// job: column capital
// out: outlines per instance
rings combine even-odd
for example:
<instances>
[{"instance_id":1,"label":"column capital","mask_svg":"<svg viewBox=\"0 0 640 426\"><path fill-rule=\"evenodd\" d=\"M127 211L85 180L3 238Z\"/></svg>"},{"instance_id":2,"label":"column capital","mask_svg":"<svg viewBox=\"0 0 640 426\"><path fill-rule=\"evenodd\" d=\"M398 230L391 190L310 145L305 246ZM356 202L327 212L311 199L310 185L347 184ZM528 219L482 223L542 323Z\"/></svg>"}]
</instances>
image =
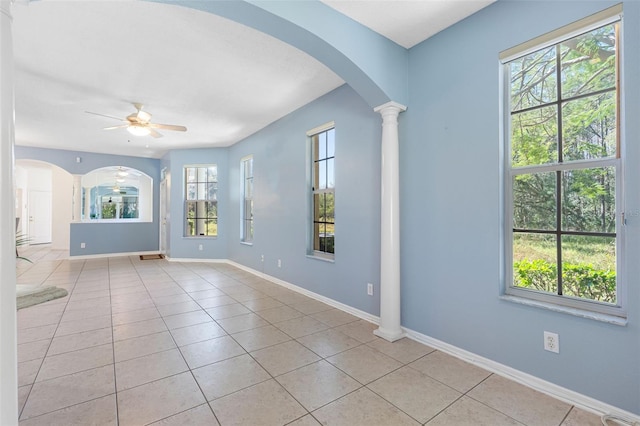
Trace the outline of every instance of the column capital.
<instances>
[{"instance_id":1,"label":"column capital","mask_svg":"<svg viewBox=\"0 0 640 426\"><path fill-rule=\"evenodd\" d=\"M386 103L378 106L374 108L374 112L377 112L383 115L386 113L392 112L392 111L396 113L396 115L402 112L406 111L407 107L403 105L393 101L390 101Z\"/></svg>"}]
</instances>

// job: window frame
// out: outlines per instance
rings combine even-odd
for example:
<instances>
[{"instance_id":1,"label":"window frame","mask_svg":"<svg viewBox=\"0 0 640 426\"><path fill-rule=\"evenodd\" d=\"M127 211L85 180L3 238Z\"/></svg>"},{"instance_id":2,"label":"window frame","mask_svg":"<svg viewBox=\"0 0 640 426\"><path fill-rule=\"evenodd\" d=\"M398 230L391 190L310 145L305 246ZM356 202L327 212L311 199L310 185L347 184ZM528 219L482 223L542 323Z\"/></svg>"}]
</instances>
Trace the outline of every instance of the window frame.
<instances>
[{"instance_id":1,"label":"window frame","mask_svg":"<svg viewBox=\"0 0 640 426\"><path fill-rule=\"evenodd\" d=\"M309 211L308 215L309 229L308 245L307 252L308 256L324 260L335 261L335 188L336 184L335 179L335 138L335 122L331 121L307 131L308 148L309 182ZM334 215L332 224L334 228L333 237L333 252L316 249L316 240L319 240L320 231L316 232L316 226L322 223L326 226L328 222L320 222L315 220L315 195L332 194L334 202ZM314 150L314 137L330 131L334 131L334 151L333 156L326 156L321 159L316 157ZM316 179L314 163L321 161L327 161L333 159L333 187L319 188ZM326 176L327 183L330 177Z\"/></svg>"},{"instance_id":2,"label":"window frame","mask_svg":"<svg viewBox=\"0 0 640 426\"><path fill-rule=\"evenodd\" d=\"M623 90L622 77L622 5L617 5L502 52L500 56L502 83L503 150L504 238L504 284L502 291L504 295L531 301L535 304L572 312L576 310L626 318L626 303L627 283L624 264L624 181L624 111L622 107ZM593 160L569 160L565 162L558 161L546 164L516 167L512 166L511 115L511 93L509 63L530 54L559 44L565 41L614 23L618 25L616 37L616 83L613 91L616 95L616 117L617 147L615 156L603 157ZM615 202L616 286L616 304L518 287L514 285L513 255L514 227L514 178L519 175L554 172L558 174L556 180L564 171L611 167L615 170ZM568 234L556 225L555 230L548 232L558 237ZM560 107L572 97L563 97L553 102ZM599 93L597 89L584 96L592 96ZM557 150L561 149L562 138L559 134L560 138ZM556 193L556 209L560 202L557 198L560 194Z\"/></svg>"},{"instance_id":3,"label":"window frame","mask_svg":"<svg viewBox=\"0 0 640 426\"><path fill-rule=\"evenodd\" d=\"M249 155L242 158L240 162L240 189L241 193L240 200L240 240L242 244L253 245L254 235L254 219L253 214L254 192L253 155ZM250 194L247 196L247 184L250 184ZM249 210L249 218L247 218L247 210Z\"/></svg>"},{"instance_id":4,"label":"window frame","mask_svg":"<svg viewBox=\"0 0 640 426\"><path fill-rule=\"evenodd\" d=\"M206 164L191 164L183 166L183 189L184 215L183 232L184 238L207 238L214 239L218 237L218 226L219 220L217 191L218 193L218 167L216 163L210 163ZM189 232L189 205L195 202L197 211L198 203L208 203L215 205L216 214L214 219L193 217L194 222L198 220L215 220L216 230L216 234L207 234L201 235L197 234L197 225L194 225L196 229L196 233L192 235ZM213 198L201 198L189 199L189 190L188 188L190 184L204 184L206 187L209 183L214 184ZM198 169L204 169L207 176L205 181L201 181L196 178L196 181L189 181L188 177L189 169L196 169L196 176ZM208 168L215 168L215 180L208 180ZM208 206L205 204L205 211ZM201 191L196 190L197 194Z\"/></svg>"},{"instance_id":5,"label":"window frame","mask_svg":"<svg viewBox=\"0 0 640 426\"><path fill-rule=\"evenodd\" d=\"M133 167L119 165L97 168L83 175L81 179L81 223L150 223L154 221L153 212L153 178L142 171ZM128 217L120 216L119 212L129 204L133 204L137 217ZM115 206L115 218L105 218L102 213L105 205ZM135 189L135 193L126 193Z\"/></svg>"}]
</instances>

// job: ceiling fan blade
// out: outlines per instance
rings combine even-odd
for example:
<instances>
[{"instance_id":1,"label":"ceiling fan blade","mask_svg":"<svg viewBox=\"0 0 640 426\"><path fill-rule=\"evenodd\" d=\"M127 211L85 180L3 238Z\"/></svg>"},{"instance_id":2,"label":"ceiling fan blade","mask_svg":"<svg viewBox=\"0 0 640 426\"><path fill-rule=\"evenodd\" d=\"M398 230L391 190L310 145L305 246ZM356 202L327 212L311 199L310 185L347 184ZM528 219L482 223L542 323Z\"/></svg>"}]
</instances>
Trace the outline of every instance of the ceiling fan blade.
<instances>
[{"instance_id":1,"label":"ceiling fan blade","mask_svg":"<svg viewBox=\"0 0 640 426\"><path fill-rule=\"evenodd\" d=\"M136 116L139 122L143 123L147 123L149 122L151 118L151 114L145 111L139 110L138 110L136 114Z\"/></svg>"},{"instance_id":2,"label":"ceiling fan blade","mask_svg":"<svg viewBox=\"0 0 640 426\"><path fill-rule=\"evenodd\" d=\"M149 133L152 137L156 138L160 138L164 136L160 133L156 131L152 128L149 128L150 133Z\"/></svg>"},{"instance_id":3,"label":"ceiling fan blade","mask_svg":"<svg viewBox=\"0 0 640 426\"><path fill-rule=\"evenodd\" d=\"M89 111L85 111L85 113L104 117L114 119L120 121L126 121L121 118L112 116L99 113L97 113Z\"/></svg>"},{"instance_id":4,"label":"ceiling fan blade","mask_svg":"<svg viewBox=\"0 0 640 426\"><path fill-rule=\"evenodd\" d=\"M103 130L111 130L123 128L126 128L130 125L128 124L124 124L122 125L114 126L103 128Z\"/></svg>"},{"instance_id":5,"label":"ceiling fan blade","mask_svg":"<svg viewBox=\"0 0 640 426\"><path fill-rule=\"evenodd\" d=\"M143 106L143 104L135 102L133 104L137 111L132 116L136 117L138 123L148 123L150 120L152 115L151 114L147 112L142 110Z\"/></svg>"},{"instance_id":6,"label":"ceiling fan blade","mask_svg":"<svg viewBox=\"0 0 640 426\"><path fill-rule=\"evenodd\" d=\"M168 130L177 131L185 131L188 129L184 126L176 125L163 124L155 123L148 123L148 127L152 128Z\"/></svg>"}]
</instances>

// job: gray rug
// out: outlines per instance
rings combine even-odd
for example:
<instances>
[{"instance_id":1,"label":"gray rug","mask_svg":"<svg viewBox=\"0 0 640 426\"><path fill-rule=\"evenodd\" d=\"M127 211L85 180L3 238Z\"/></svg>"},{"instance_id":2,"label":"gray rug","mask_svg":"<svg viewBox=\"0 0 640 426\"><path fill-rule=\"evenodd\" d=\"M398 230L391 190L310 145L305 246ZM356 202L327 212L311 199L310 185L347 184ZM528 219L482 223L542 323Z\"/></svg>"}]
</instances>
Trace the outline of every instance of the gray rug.
<instances>
[{"instance_id":1,"label":"gray rug","mask_svg":"<svg viewBox=\"0 0 640 426\"><path fill-rule=\"evenodd\" d=\"M47 286L45 287L41 287L28 291L19 291L17 294L17 310L24 308L59 298L67 296L68 293L66 289L53 286Z\"/></svg>"}]
</instances>

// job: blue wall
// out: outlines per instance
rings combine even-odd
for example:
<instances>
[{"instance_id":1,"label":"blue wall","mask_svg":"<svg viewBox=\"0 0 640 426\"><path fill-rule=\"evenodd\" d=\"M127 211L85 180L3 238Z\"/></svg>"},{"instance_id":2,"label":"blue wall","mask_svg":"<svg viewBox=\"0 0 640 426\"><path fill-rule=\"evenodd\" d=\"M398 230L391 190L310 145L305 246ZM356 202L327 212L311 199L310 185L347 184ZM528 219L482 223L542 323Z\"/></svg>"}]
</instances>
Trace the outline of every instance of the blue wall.
<instances>
[{"instance_id":1,"label":"blue wall","mask_svg":"<svg viewBox=\"0 0 640 426\"><path fill-rule=\"evenodd\" d=\"M623 256L627 266L629 324L619 326L504 301L499 297L505 284L502 266L502 158L498 52L615 4L609 1L500 1L409 50L408 109L400 118L402 326L640 415L640 261L640 217L629 217ZM103 166L119 164L135 167L154 177L154 224L157 219L157 183L160 166L167 167L170 184L169 256L173 258L228 258L377 316L379 307L380 118L350 86L343 86L280 120L230 148L172 151L159 161L144 159L154 171L126 162L127 157L96 156L96 163L82 171L91 154L64 153L54 163L51 152L29 150L17 147L17 158L32 158L52 162L75 174ZM332 120L336 122L336 258L334 264L306 257L309 212L306 131ZM628 211L640 211L640 143L640 81L640 2L624 2L623 54L625 133L627 165L625 203ZM184 238L183 166L216 162L219 176L219 236L215 238ZM241 245L239 235L240 158L254 155L255 236L253 245ZM560 355L543 351L541 338L545 329L560 334ZM375 284L375 297L366 296L366 282ZM74 164L76 155L83 155L83 163Z\"/></svg>"},{"instance_id":2,"label":"blue wall","mask_svg":"<svg viewBox=\"0 0 640 426\"><path fill-rule=\"evenodd\" d=\"M230 148L229 157L231 198L228 223L230 259L377 316L379 308L379 284L380 158L381 118L348 86L344 85ZM335 263L307 257L310 209L309 203L308 156L306 131L334 120L336 131L336 218ZM254 242L252 246L240 244L240 158L251 154L254 159ZM367 282L374 284L374 297L365 295ZM282 260L282 268L277 267L277 259ZM261 263L261 255L265 255L265 263Z\"/></svg>"},{"instance_id":3,"label":"blue wall","mask_svg":"<svg viewBox=\"0 0 640 426\"><path fill-rule=\"evenodd\" d=\"M227 239L234 233L227 223L229 203L228 163L227 158L228 152L227 148L173 150L162 158L162 167L167 167L167 173L169 184L169 207L170 215L167 242L167 254L170 258L183 259L227 259ZM218 178L218 237L185 237L184 166L202 165L217 164ZM203 250L199 250L199 245L203 246Z\"/></svg>"},{"instance_id":4,"label":"blue wall","mask_svg":"<svg viewBox=\"0 0 640 426\"><path fill-rule=\"evenodd\" d=\"M410 50L410 97L408 111L401 116L401 177L402 322L404 326L565 387L640 414L640 333L638 328L640 292L640 226L638 218L628 222L626 248L622 254L627 264L629 312L627 326L618 326L500 300L504 280L502 266L502 225L501 182L502 155L500 101L499 52L611 6L614 2L552 2L510 1L498 2ZM624 80L627 155L626 206L637 210L640 205L638 165L640 161L638 106L640 102L638 76L640 68L640 2L624 2ZM543 351L543 330L559 333L560 355Z\"/></svg>"},{"instance_id":5,"label":"blue wall","mask_svg":"<svg viewBox=\"0 0 640 426\"><path fill-rule=\"evenodd\" d=\"M159 247L159 169L160 161L156 159L114 155L109 155L75 151L60 150L15 146L15 155L16 159L29 159L43 161L60 167L70 173L83 175L95 169L110 166L123 166L137 169L145 173L153 179L153 221L146 223L72 223L70 233L70 256L118 253L124 253L142 251L157 251ZM86 245L85 249L80 248L83 241ZM81 157L81 163L76 162L77 157Z\"/></svg>"}]
</instances>

